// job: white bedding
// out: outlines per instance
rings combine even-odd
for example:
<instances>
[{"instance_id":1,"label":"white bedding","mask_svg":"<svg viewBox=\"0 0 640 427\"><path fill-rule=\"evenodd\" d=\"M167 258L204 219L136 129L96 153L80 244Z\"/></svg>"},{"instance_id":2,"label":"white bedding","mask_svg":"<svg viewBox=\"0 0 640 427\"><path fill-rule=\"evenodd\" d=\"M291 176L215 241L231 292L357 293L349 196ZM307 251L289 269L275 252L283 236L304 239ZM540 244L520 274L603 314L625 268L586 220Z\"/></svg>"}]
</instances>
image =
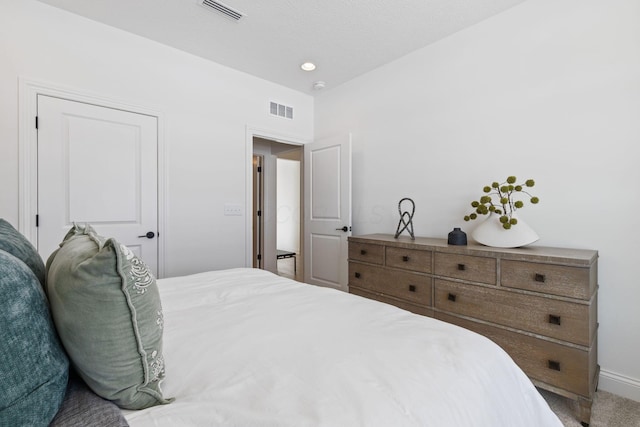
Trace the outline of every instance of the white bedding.
<instances>
[{"instance_id":1,"label":"white bedding","mask_svg":"<svg viewBox=\"0 0 640 427\"><path fill-rule=\"evenodd\" d=\"M173 403L138 411L124 411L131 427L162 426L222 426L229 427L278 426L383 427L418 426L536 426L563 426L525 375L500 348L484 337L455 326L342 292L299 283L256 269L233 269L158 280L164 311L164 351L166 362L166 379L163 385L164 395L176 398Z\"/></svg>"}]
</instances>

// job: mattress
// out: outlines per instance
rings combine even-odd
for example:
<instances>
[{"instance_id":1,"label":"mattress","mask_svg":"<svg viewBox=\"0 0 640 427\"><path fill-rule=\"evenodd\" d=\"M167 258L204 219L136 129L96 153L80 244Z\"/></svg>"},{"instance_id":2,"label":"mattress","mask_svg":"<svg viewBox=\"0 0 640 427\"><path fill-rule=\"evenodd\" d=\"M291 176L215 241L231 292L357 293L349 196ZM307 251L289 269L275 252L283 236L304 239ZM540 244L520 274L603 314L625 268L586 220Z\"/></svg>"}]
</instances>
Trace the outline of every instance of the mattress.
<instances>
[{"instance_id":1,"label":"mattress","mask_svg":"<svg viewBox=\"0 0 640 427\"><path fill-rule=\"evenodd\" d=\"M392 306L339 291L296 282L259 269L232 269L158 280L164 313L164 350L166 365L166 378L162 386L164 395L175 398L175 402L138 411L123 411L132 427L165 426L285 427L322 426L340 427L463 426L563 426L531 382L502 349L486 338L465 329L430 318L416 315Z\"/></svg>"}]
</instances>

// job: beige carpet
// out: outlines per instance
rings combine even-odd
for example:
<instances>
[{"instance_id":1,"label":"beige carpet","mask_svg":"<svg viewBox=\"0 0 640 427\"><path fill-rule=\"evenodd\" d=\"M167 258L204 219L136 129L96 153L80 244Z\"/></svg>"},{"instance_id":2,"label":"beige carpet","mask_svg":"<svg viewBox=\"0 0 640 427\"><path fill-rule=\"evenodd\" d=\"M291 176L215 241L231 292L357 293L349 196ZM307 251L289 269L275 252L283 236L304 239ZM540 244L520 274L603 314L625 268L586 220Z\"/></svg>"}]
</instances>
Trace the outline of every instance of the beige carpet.
<instances>
[{"instance_id":1,"label":"beige carpet","mask_svg":"<svg viewBox=\"0 0 640 427\"><path fill-rule=\"evenodd\" d=\"M590 427L640 427L640 402L633 401L604 391L598 391L594 399ZM555 412L566 427L581 427L581 424L575 419L572 404L569 400L565 398L544 390L539 390L542 395L546 400L553 411Z\"/></svg>"}]
</instances>

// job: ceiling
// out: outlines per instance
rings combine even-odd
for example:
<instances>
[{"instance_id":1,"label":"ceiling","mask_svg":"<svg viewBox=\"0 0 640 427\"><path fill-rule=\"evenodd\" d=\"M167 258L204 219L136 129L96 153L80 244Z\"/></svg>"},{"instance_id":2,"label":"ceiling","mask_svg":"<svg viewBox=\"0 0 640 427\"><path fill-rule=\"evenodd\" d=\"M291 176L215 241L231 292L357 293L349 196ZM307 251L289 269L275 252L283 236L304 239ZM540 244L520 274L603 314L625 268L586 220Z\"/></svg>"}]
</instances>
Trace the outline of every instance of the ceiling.
<instances>
[{"instance_id":1,"label":"ceiling","mask_svg":"<svg viewBox=\"0 0 640 427\"><path fill-rule=\"evenodd\" d=\"M326 91L360 75L499 13L526 0L222 0L224 4L245 14L238 22L202 6L199 0L38 0L45 3L138 35L305 93L314 94L322 92L312 89L315 81L324 81ZM306 61L314 62L318 67L312 72L301 71L300 64Z\"/></svg>"}]
</instances>

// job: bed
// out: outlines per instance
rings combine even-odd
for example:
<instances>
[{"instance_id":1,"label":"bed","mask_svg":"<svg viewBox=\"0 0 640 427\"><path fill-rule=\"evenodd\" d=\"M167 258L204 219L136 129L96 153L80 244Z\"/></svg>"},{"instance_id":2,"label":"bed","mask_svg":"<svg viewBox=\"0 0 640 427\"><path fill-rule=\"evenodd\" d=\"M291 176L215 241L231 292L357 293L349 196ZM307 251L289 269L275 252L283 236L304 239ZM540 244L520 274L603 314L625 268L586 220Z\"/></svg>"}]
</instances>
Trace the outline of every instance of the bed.
<instances>
[{"instance_id":1,"label":"bed","mask_svg":"<svg viewBox=\"0 0 640 427\"><path fill-rule=\"evenodd\" d=\"M164 395L175 397L174 402L140 411L126 411L125 416L131 426L368 426L557 426L561 424L528 379L502 350L484 337L450 324L412 314L394 307L338 291L295 282L258 269L234 269L159 280L158 285L163 303L165 326L164 344L167 375L163 385Z\"/></svg>"},{"instance_id":2,"label":"bed","mask_svg":"<svg viewBox=\"0 0 640 427\"><path fill-rule=\"evenodd\" d=\"M314 426L348 427L405 426L563 426L530 381L503 350L486 338L457 326L413 314L395 307L339 291L296 282L259 269L239 268L143 282L147 287L137 291L138 297L148 298L156 285L163 312L154 322L162 332L163 374L156 377L158 400L145 409L118 409L113 403L118 399L99 398L118 412L117 420L103 425L155 426L295 427ZM65 336L65 324L55 312L60 293L47 282L48 297L57 329L73 367L82 368ZM121 277L140 272L123 264L137 259L122 247L117 272ZM56 281L58 255L54 253L48 263L47 273L50 282ZM81 423L66 419L52 425L87 425L87 414ZM101 252L114 242L94 239ZM91 318L98 316L102 303L91 308ZM145 357L159 359L155 351L145 350ZM95 391L90 375L81 377ZM90 327L88 321L79 322L81 327ZM100 352L84 350L84 356ZM0 425L3 420L3 409L0 405Z\"/></svg>"}]
</instances>

